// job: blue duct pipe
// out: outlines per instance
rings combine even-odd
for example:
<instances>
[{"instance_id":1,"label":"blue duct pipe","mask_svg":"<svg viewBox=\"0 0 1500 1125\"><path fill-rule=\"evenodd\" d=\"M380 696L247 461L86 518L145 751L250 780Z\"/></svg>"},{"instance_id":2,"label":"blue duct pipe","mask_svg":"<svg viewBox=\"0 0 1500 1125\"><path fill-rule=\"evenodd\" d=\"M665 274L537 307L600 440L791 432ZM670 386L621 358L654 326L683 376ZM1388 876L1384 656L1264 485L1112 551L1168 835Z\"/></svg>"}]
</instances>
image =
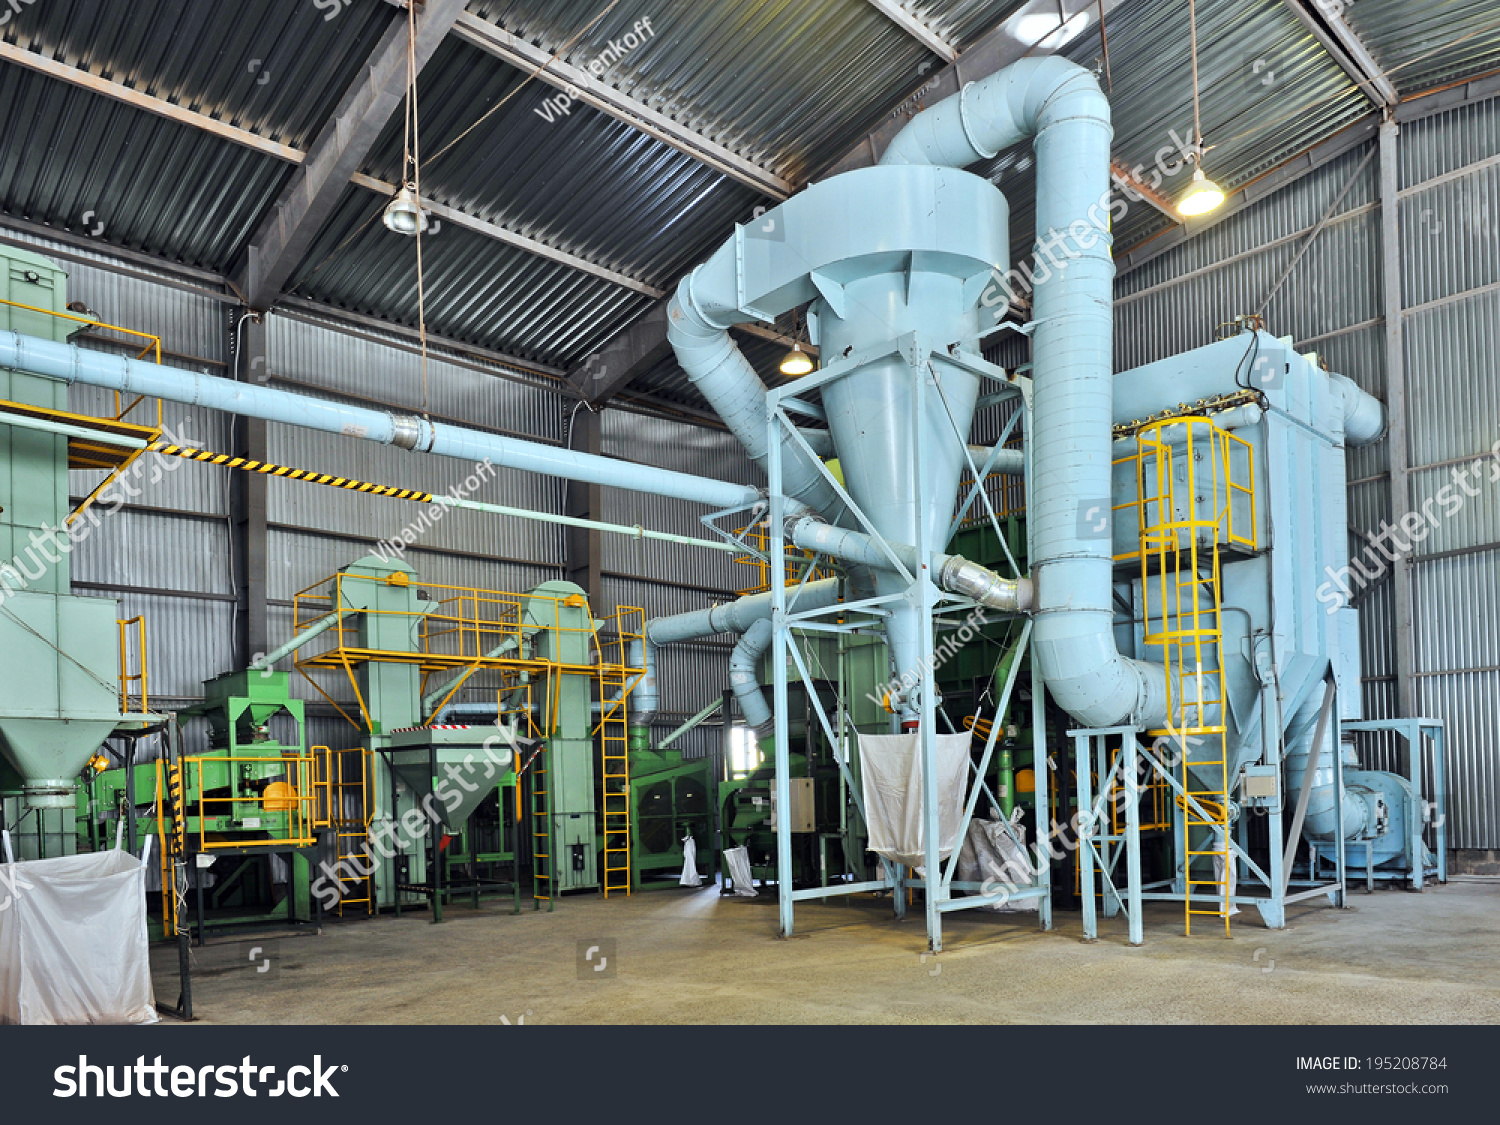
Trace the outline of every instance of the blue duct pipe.
<instances>
[{"instance_id":1,"label":"blue duct pipe","mask_svg":"<svg viewBox=\"0 0 1500 1125\"><path fill-rule=\"evenodd\" d=\"M747 724L761 737L769 736L773 727L773 713L766 699L758 678L758 662L770 646L773 630L769 618L761 618L753 623L740 639L731 653L729 664L731 689L735 695Z\"/></svg>"},{"instance_id":2,"label":"blue duct pipe","mask_svg":"<svg viewBox=\"0 0 1500 1125\"><path fill-rule=\"evenodd\" d=\"M757 465L765 470L769 443L768 428L767 389L726 329L740 317L732 317L722 324L700 309L693 297L693 285L701 267L682 280L668 305L668 337L680 365ZM843 502L803 449L787 434L781 434L783 489L787 496L834 520L843 512Z\"/></svg>"},{"instance_id":3,"label":"blue duct pipe","mask_svg":"<svg viewBox=\"0 0 1500 1125\"><path fill-rule=\"evenodd\" d=\"M647 725L659 710L659 687L656 674L656 645L698 639L726 632L745 634L760 625L765 625L769 640L769 621L772 609L771 594L767 592L743 597L724 605L650 620L645 624L643 641L633 642L628 656L633 666L645 668L645 672L633 688L631 696L632 722L637 725ZM753 726L762 726L766 719L752 716L771 715L756 677L754 662L764 650L764 646L753 656L738 643L735 650L742 666L749 659L749 681L734 680L734 658L731 662L731 680L743 713ZM824 609L840 600L841 579L831 578L805 584L796 595L794 610Z\"/></svg>"},{"instance_id":4,"label":"blue duct pipe","mask_svg":"<svg viewBox=\"0 0 1500 1125\"><path fill-rule=\"evenodd\" d=\"M1371 444L1385 435L1386 418L1383 404L1378 399L1364 391L1349 378L1341 374L1329 372L1329 378L1334 388L1342 398L1345 439L1348 445L1361 446Z\"/></svg>"},{"instance_id":5,"label":"blue duct pipe","mask_svg":"<svg viewBox=\"0 0 1500 1125\"><path fill-rule=\"evenodd\" d=\"M328 432L477 463L489 459L494 465L687 500L720 509L755 503L761 496L755 488L462 428L418 418L312 398L276 389L232 381L4 331L0 333L0 365L73 383L80 383Z\"/></svg>"},{"instance_id":6,"label":"blue duct pipe","mask_svg":"<svg viewBox=\"0 0 1500 1125\"><path fill-rule=\"evenodd\" d=\"M1067 269L1053 269L1035 288L1033 312L1033 468L1029 509L1033 540L1032 574L1038 589L1033 643L1040 671L1055 699L1084 727L1163 726L1169 719L1164 669L1125 657L1117 650L1113 633L1111 538L1090 535L1084 506L1110 503L1111 481L1113 268L1108 225L1109 165L1112 134L1109 105L1090 72L1059 56L1025 59L976 83L913 118L881 157L882 165L932 165L963 168L1033 136L1037 162L1036 223L1038 238L1060 236L1066 240Z\"/></svg>"}]
</instances>

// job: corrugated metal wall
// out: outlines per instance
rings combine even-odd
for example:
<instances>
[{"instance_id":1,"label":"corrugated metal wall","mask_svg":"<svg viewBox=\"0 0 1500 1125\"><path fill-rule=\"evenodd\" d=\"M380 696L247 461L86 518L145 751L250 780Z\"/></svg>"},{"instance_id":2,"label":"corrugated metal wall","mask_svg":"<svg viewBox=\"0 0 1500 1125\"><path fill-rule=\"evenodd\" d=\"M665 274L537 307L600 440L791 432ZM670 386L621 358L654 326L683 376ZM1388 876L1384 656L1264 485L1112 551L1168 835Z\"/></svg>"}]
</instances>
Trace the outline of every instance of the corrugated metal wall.
<instances>
[{"instance_id":1,"label":"corrugated metal wall","mask_svg":"<svg viewBox=\"0 0 1500 1125\"><path fill-rule=\"evenodd\" d=\"M1414 701L1419 710L1447 721L1452 798L1449 813L1456 847L1500 848L1500 455L1500 213L1500 99L1489 99L1404 126L1400 146L1400 201L1403 247L1404 354L1407 372L1412 509L1431 504L1442 513L1444 494L1464 501L1420 546L1413 562Z\"/></svg>"},{"instance_id":2,"label":"corrugated metal wall","mask_svg":"<svg viewBox=\"0 0 1500 1125\"><path fill-rule=\"evenodd\" d=\"M1386 389L1377 162L1371 141L1116 280L1116 366L1121 371L1213 341L1219 324L1265 306L1269 331L1292 336L1370 392L1383 397ZM1500 100L1490 99L1407 124L1399 137L1404 324L1411 506L1416 511L1453 481L1452 471L1484 458L1487 479L1492 445L1500 438L1500 240ZM1500 482L1498 475L1431 533L1412 557L1416 707L1448 723L1451 845L1461 848L1500 848ZM1363 703L1370 718L1397 714L1394 593L1388 581L1374 585L1356 602L1362 614ZM1350 453L1350 522L1357 531L1376 532L1391 515L1387 442ZM1325 229L1277 289L1276 284L1311 231L1347 186ZM1371 740L1369 761L1377 767L1397 767L1393 742ZM1356 534L1350 550L1363 549Z\"/></svg>"},{"instance_id":3,"label":"corrugated metal wall","mask_svg":"<svg viewBox=\"0 0 1500 1125\"><path fill-rule=\"evenodd\" d=\"M604 609L626 604L643 608L647 618L695 610L730 600L736 590L755 585L759 572L735 561L728 553L614 535L603 536ZM610 409L602 418L603 454L741 483L764 485L764 477L745 454L739 442L727 431ZM733 638L720 637L663 648L659 656L659 677L662 687L659 735L702 708L728 687L728 658ZM703 507L664 497L603 488L604 520L705 538L712 535L699 520ZM710 752L718 729L700 727L676 743L690 756Z\"/></svg>"}]
</instances>

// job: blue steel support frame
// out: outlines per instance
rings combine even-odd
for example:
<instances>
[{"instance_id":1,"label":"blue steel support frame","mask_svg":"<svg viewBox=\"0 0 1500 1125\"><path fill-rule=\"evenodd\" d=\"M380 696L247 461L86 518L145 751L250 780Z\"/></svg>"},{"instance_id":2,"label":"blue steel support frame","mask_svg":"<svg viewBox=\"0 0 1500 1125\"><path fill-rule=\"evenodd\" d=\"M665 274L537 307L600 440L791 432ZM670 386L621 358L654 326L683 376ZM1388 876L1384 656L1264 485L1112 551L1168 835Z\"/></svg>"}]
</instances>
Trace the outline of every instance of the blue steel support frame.
<instances>
[{"instance_id":1,"label":"blue steel support frame","mask_svg":"<svg viewBox=\"0 0 1500 1125\"><path fill-rule=\"evenodd\" d=\"M971 608L972 600L945 594L933 582L930 563L924 562L916 574L908 572L854 501L814 455L813 462L909 585L904 594L879 596L797 615L789 604L787 587L773 577L786 574L785 499L783 491L782 440L783 433L812 454L786 410L807 405L799 395L856 371L862 364L896 349L890 346L834 363L788 387L769 391L767 460L772 588L772 684L774 715L775 799L779 810L789 807L788 661L810 688L807 670L793 639L792 630L849 631L857 626L816 621L820 617L857 613L879 619L884 604L900 600L915 601L927 625L921 632L921 662L919 748L923 778L925 870L929 878L917 878L903 866L882 861L882 879L796 891L792 884L791 835L786 817L777 817L777 870L780 936L794 934L796 901L891 889L895 916L904 918L907 883L923 886L929 950L942 950L942 914L1001 901L1039 898L1039 923L1044 930L1052 927L1050 865L1043 863L1030 887L950 898L951 881L942 877L938 851L940 836L938 804L927 797L934 792L936 716L936 690L931 670L934 649L933 620L939 608ZM921 473L926 394L937 392L927 350L905 346L914 381L912 492L919 506L924 502ZM1039 835L1050 822L1042 683L1033 670L1033 726L1037 734L1034 795ZM919 522L917 558L928 561L944 544L929 544ZM1000 707L1005 706L1019 669L1018 653ZM960 828L959 841L967 830L975 801L970 799ZM1005 373L980 361L986 376L995 378ZM819 703L818 717L827 734L830 727ZM957 889L980 890L960 882ZM1029 638L1030 622L1022 635Z\"/></svg>"}]
</instances>

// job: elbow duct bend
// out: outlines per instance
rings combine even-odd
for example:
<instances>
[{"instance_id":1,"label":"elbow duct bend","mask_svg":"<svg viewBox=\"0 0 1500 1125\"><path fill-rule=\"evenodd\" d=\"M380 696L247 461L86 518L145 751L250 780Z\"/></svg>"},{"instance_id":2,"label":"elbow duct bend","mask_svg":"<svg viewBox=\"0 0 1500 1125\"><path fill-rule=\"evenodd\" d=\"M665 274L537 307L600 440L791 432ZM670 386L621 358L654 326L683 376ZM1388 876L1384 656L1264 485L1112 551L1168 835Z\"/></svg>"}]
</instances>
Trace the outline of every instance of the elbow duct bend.
<instances>
[{"instance_id":1,"label":"elbow duct bend","mask_svg":"<svg viewBox=\"0 0 1500 1125\"><path fill-rule=\"evenodd\" d=\"M1347 445L1362 446L1374 443L1384 436L1386 428L1386 417L1383 405L1378 399L1364 391L1346 376L1330 372L1329 377L1333 386L1342 399L1345 441Z\"/></svg>"},{"instance_id":2,"label":"elbow duct bend","mask_svg":"<svg viewBox=\"0 0 1500 1125\"><path fill-rule=\"evenodd\" d=\"M766 469L768 446L767 389L729 334L726 328L701 310L692 293L697 270L682 280L668 306L668 338L682 368L761 469ZM781 435L783 482L786 495L833 520L843 511L843 503L819 469L790 435Z\"/></svg>"},{"instance_id":3,"label":"elbow duct bend","mask_svg":"<svg viewBox=\"0 0 1500 1125\"><path fill-rule=\"evenodd\" d=\"M1114 268L1110 253L1109 213L1110 105L1090 72L1059 56L1022 60L914 117L881 158L881 164L936 164L962 168L1032 136L1037 160L1036 225L1039 239L1062 245L1069 267L1040 273L1033 304L1033 401L1032 574L1036 584L1034 645L1040 670L1056 701L1084 727L1161 726L1170 720L1164 668L1124 657L1113 637L1111 533L1085 517L1089 507L1110 506L1113 414L1112 309Z\"/></svg>"},{"instance_id":4,"label":"elbow duct bend","mask_svg":"<svg viewBox=\"0 0 1500 1125\"><path fill-rule=\"evenodd\" d=\"M773 630L769 618L761 618L752 624L739 640L731 654L729 663L731 688L747 723L760 738L771 734L773 717L758 678L758 664L771 642Z\"/></svg>"},{"instance_id":5,"label":"elbow duct bend","mask_svg":"<svg viewBox=\"0 0 1500 1125\"><path fill-rule=\"evenodd\" d=\"M643 640L634 644L629 654L634 666L646 668L632 694L635 725L647 725L659 709L659 687L656 674L655 645L699 639L722 633L764 634L764 640L747 646L743 637L731 659L731 683L747 722L759 729L769 722L771 714L760 687L756 664L771 640L771 593L749 595L722 606L647 621ZM807 584L797 591L789 608L795 611L826 608L840 601L841 579L831 578Z\"/></svg>"}]
</instances>

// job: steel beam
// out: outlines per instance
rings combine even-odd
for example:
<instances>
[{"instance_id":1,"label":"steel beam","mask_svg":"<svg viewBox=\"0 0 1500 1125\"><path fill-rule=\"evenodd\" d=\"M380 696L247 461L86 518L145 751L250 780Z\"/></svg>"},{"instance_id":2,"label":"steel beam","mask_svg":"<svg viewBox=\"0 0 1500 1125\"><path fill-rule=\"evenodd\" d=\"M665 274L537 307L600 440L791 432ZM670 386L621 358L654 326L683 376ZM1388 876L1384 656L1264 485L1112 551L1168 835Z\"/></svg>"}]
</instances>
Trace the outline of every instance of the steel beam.
<instances>
[{"instance_id":1,"label":"steel beam","mask_svg":"<svg viewBox=\"0 0 1500 1125\"><path fill-rule=\"evenodd\" d=\"M957 49L919 18L907 10L896 0L866 0L869 4L928 49L951 63L959 57Z\"/></svg>"},{"instance_id":2,"label":"steel beam","mask_svg":"<svg viewBox=\"0 0 1500 1125\"><path fill-rule=\"evenodd\" d=\"M786 179L630 96L592 74L553 57L549 52L478 16L466 13L458 18L454 33L469 43L552 86L641 131L740 182L780 201L795 189Z\"/></svg>"},{"instance_id":3,"label":"steel beam","mask_svg":"<svg viewBox=\"0 0 1500 1125\"><path fill-rule=\"evenodd\" d=\"M1154 208L1174 222L1181 224L1184 218L1169 199L1156 189L1145 183L1131 171L1117 161L1111 161L1110 170L1111 181L1125 192L1137 195Z\"/></svg>"},{"instance_id":4,"label":"steel beam","mask_svg":"<svg viewBox=\"0 0 1500 1125\"><path fill-rule=\"evenodd\" d=\"M245 260L235 276L236 287L253 310L269 309L305 255L311 243L405 96L408 80L408 21L398 18L391 22L362 73L345 95L269 213L262 220L245 253ZM464 8L464 0L428 0L415 15L412 53L418 72L428 62Z\"/></svg>"},{"instance_id":5,"label":"steel beam","mask_svg":"<svg viewBox=\"0 0 1500 1125\"><path fill-rule=\"evenodd\" d=\"M1320 43L1334 61L1378 107L1392 107L1401 100L1397 90L1354 30L1332 5L1316 4L1317 12L1310 10L1307 0L1283 0L1284 5Z\"/></svg>"},{"instance_id":6,"label":"steel beam","mask_svg":"<svg viewBox=\"0 0 1500 1125\"><path fill-rule=\"evenodd\" d=\"M1392 119L1381 123L1379 134L1379 164L1383 309L1385 330L1387 449L1389 468L1390 521L1397 523L1410 510L1409 463L1403 333L1402 257L1400 243L1398 125ZM1410 560L1398 552L1392 573L1395 608L1395 646L1399 714L1406 717L1416 714L1412 676L1415 666Z\"/></svg>"}]
</instances>

